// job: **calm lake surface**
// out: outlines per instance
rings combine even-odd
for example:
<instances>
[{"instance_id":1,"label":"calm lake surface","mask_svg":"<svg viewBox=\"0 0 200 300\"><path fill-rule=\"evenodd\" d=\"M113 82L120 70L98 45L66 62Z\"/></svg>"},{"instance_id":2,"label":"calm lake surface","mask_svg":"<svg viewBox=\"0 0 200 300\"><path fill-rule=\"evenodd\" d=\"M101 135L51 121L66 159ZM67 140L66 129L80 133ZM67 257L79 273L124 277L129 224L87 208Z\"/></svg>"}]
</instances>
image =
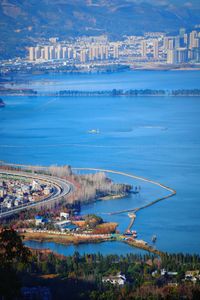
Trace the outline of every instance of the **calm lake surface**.
<instances>
[{"instance_id":1,"label":"calm lake surface","mask_svg":"<svg viewBox=\"0 0 200 300\"><path fill-rule=\"evenodd\" d=\"M199 190L200 168L200 97L76 97L72 98L64 97L24 97L8 96L3 98L7 107L0 109L0 159L11 162L38 165L69 164L75 167L90 167L117 170L149 178L174 188L177 192L176 196L158 203L138 213L134 226L138 233L138 237L150 242L152 235L157 234L157 248L163 251L193 253L200 253L200 203ZM119 88L154 88L159 89L200 88L200 72L192 71L138 71L128 72L105 74L54 74L13 76L14 86L32 88L41 91L68 89L93 90ZM134 181L126 177L111 175L113 179L135 185L141 184L142 189L140 195L131 195L127 198L109 201L100 201L83 207L82 214L89 213L97 213L105 219L118 222L120 231L126 230L129 220L127 214L108 216L108 212L137 207L166 194L163 190L150 184ZM112 253L123 254L127 251L138 251L122 243L106 243L75 246L52 245L48 243L48 247L55 251L69 254L74 251ZM87 134L90 129L100 129L100 134ZM40 243L32 242L34 247L41 247Z\"/></svg>"}]
</instances>

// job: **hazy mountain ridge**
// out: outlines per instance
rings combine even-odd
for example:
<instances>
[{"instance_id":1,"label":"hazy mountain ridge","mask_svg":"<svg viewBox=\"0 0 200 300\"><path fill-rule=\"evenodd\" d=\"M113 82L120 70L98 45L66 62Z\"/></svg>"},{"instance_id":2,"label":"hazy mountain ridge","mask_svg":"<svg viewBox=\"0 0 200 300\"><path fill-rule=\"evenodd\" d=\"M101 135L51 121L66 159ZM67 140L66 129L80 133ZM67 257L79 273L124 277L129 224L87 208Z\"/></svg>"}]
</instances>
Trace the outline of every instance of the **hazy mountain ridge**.
<instances>
[{"instance_id":1,"label":"hazy mountain ridge","mask_svg":"<svg viewBox=\"0 0 200 300\"><path fill-rule=\"evenodd\" d=\"M108 0L42 0L2 0L0 4L0 57L8 57L17 54L23 54L26 46L33 44L39 38L48 38L52 36L58 36L62 39L72 36L83 35L87 35L108 34L117 38L122 35L127 34L143 33L145 31L150 31L163 30L172 31L176 30L181 26L189 27L200 22L200 7L196 1L191 1L191 5L187 2L182 1L184 5L180 8L180 1L151 1L119 0L112 1Z\"/></svg>"}]
</instances>

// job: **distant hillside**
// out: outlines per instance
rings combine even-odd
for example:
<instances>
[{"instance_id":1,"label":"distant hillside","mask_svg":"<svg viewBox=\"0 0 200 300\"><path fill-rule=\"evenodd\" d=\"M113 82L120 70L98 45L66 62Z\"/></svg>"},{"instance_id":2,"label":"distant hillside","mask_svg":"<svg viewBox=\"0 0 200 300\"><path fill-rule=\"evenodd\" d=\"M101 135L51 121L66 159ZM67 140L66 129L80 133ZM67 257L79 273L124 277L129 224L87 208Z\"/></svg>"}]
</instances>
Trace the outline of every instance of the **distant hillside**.
<instances>
[{"instance_id":1,"label":"distant hillside","mask_svg":"<svg viewBox=\"0 0 200 300\"><path fill-rule=\"evenodd\" d=\"M146 0L145 2L133 0L36 0L0 0L0 58L25 54L25 46L34 44L38 38L48 38L52 36L58 36L62 39L67 37L81 35L89 35L108 34L113 37L116 38L125 34L130 34L141 33L145 31L174 31L183 26L187 28L191 27L195 24L200 23L200 8L197 1L163 1L150 1ZM181 2L187 2L183 6L179 6Z\"/></svg>"}]
</instances>

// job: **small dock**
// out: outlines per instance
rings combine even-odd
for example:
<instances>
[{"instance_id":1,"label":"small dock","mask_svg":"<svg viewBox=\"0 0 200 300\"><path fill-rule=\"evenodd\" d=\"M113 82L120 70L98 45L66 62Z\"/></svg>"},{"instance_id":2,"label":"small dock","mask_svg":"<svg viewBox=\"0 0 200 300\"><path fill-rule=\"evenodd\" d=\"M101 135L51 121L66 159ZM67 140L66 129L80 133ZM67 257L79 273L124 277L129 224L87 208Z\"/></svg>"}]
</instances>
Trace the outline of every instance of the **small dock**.
<instances>
[{"instance_id":1,"label":"small dock","mask_svg":"<svg viewBox=\"0 0 200 300\"><path fill-rule=\"evenodd\" d=\"M129 213L128 215L130 218L131 219L127 229L126 232L130 232L131 229L134 223L136 216L134 213Z\"/></svg>"}]
</instances>

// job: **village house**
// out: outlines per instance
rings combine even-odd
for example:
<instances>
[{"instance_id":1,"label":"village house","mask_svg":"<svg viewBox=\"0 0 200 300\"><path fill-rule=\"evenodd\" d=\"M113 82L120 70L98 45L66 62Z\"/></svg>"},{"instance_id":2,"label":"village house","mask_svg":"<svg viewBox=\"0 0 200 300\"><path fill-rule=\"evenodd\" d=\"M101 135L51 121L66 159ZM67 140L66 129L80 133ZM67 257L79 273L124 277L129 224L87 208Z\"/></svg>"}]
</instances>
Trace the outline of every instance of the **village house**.
<instances>
[{"instance_id":1,"label":"village house","mask_svg":"<svg viewBox=\"0 0 200 300\"><path fill-rule=\"evenodd\" d=\"M36 226L40 225L44 225L44 224L48 223L48 220L41 216L35 216L35 224Z\"/></svg>"},{"instance_id":2,"label":"village house","mask_svg":"<svg viewBox=\"0 0 200 300\"><path fill-rule=\"evenodd\" d=\"M191 271L187 271L185 274L185 281L193 281L191 282L196 283L197 280L200 280L199 270L195 270Z\"/></svg>"},{"instance_id":3,"label":"village house","mask_svg":"<svg viewBox=\"0 0 200 300\"><path fill-rule=\"evenodd\" d=\"M69 213L65 212L60 212L60 219L66 219L66 221L69 217Z\"/></svg>"},{"instance_id":4,"label":"village house","mask_svg":"<svg viewBox=\"0 0 200 300\"><path fill-rule=\"evenodd\" d=\"M0 187L0 198L4 198L5 197L7 193L5 189L2 187Z\"/></svg>"},{"instance_id":5,"label":"village house","mask_svg":"<svg viewBox=\"0 0 200 300\"><path fill-rule=\"evenodd\" d=\"M113 276L111 276L103 277L102 280L103 283L109 283L115 285L124 285L126 283L126 279L125 275L124 275L119 272L117 275Z\"/></svg>"}]
</instances>

